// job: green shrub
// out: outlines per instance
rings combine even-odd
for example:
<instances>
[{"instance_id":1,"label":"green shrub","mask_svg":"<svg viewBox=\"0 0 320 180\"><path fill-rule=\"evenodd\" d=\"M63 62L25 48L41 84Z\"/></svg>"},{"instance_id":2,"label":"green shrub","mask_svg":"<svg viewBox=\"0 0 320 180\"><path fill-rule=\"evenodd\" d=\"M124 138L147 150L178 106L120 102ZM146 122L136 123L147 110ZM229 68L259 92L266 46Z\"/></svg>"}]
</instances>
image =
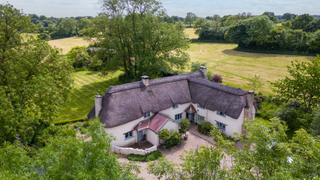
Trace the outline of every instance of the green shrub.
<instances>
[{"instance_id":1,"label":"green shrub","mask_svg":"<svg viewBox=\"0 0 320 180\"><path fill-rule=\"evenodd\" d=\"M170 133L168 129L163 129L158 133L158 137L162 140L166 141L170 136Z\"/></svg>"},{"instance_id":2,"label":"green shrub","mask_svg":"<svg viewBox=\"0 0 320 180\"><path fill-rule=\"evenodd\" d=\"M153 161L160 158L161 157L163 157L163 153L162 153L159 151L154 151L146 155L139 155L133 154L129 154L127 157L129 160L134 161L146 162Z\"/></svg>"},{"instance_id":3,"label":"green shrub","mask_svg":"<svg viewBox=\"0 0 320 180\"><path fill-rule=\"evenodd\" d=\"M88 133L88 130L84 128L82 128L81 131L82 134L84 134Z\"/></svg>"},{"instance_id":4,"label":"green shrub","mask_svg":"<svg viewBox=\"0 0 320 180\"><path fill-rule=\"evenodd\" d=\"M188 119L182 119L180 123L181 132L183 133L187 133L186 132L190 127L190 120Z\"/></svg>"},{"instance_id":5,"label":"green shrub","mask_svg":"<svg viewBox=\"0 0 320 180\"><path fill-rule=\"evenodd\" d=\"M199 126L198 131L203 134L209 135L212 130L213 130L214 126L209 122L207 122L203 123L203 124Z\"/></svg>"},{"instance_id":6,"label":"green shrub","mask_svg":"<svg viewBox=\"0 0 320 180\"><path fill-rule=\"evenodd\" d=\"M167 149L171 149L172 147L177 145L181 143L183 140L180 133L177 131L171 131L170 134L169 138L166 140L165 144L167 148Z\"/></svg>"}]
</instances>

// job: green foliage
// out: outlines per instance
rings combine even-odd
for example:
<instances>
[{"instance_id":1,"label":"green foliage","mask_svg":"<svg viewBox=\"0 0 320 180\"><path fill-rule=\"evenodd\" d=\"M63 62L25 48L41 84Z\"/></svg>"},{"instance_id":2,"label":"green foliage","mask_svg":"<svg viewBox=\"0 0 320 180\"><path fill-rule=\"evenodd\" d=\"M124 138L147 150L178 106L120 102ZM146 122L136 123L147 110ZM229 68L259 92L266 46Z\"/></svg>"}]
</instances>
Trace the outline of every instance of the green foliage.
<instances>
[{"instance_id":1,"label":"green foliage","mask_svg":"<svg viewBox=\"0 0 320 180\"><path fill-rule=\"evenodd\" d=\"M34 28L27 16L21 14L19 10L15 9L10 5L0 5L0 16L5 18L0 19L0 50L0 100L0 125L2 129L0 132L0 144L6 141L13 142L17 137L21 138L22 143L28 143L32 142L38 132L49 126L58 109L59 105L65 101L68 96L73 81L71 78L72 67L67 59L61 57L58 50L52 47L45 42L39 39L35 39L31 37L26 38L22 44L21 32ZM10 25L9 29L6 27Z\"/></svg>"},{"instance_id":2,"label":"green foliage","mask_svg":"<svg viewBox=\"0 0 320 180\"><path fill-rule=\"evenodd\" d=\"M276 24L278 21L277 17L275 16L274 12L265 12L261 15L265 15L268 16L271 21L272 21Z\"/></svg>"},{"instance_id":3,"label":"green foliage","mask_svg":"<svg viewBox=\"0 0 320 180\"><path fill-rule=\"evenodd\" d=\"M225 35L227 39L238 44L241 47L249 47L263 44L271 29L275 28L274 23L266 16L257 16L255 17L240 21L231 26Z\"/></svg>"},{"instance_id":4,"label":"green foliage","mask_svg":"<svg viewBox=\"0 0 320 180\"><path fill-rule=\"evenodd\" d=\"M203 134L209 135L214 128L214 126L209 122L205 122L198 127L198 131Z\"/></svg>"},{"instance_id":5,"label":"green foliage","mask_svg":"<svg viewBox=\"0 0 320 180\"><path fill-rule=\"evenodd\" d=\"M174 68L179 70L183 69L189 60L188 54L184 52L189 45L188 40L184 32L184 26L181 22L171 23L167 23L162 20L166 15L161 9L160 3L156 0L130 1L121 0L119 1L102 1L105 11L92 20L92 25L88 30L88 36L97 42L97 46L102 48L100 51L109 57L107 61L103 61L102 72L114 72L122 68L124 69L126 77L139 77L142 75L147 75L151 77L153 75L158 75L164 72L172 72ZM139 8L142 3L147 8ZM129 11L124 9L132 9Z\"/></svg>"},{"instance_id":6,"label":"green foliage","mask_svg":"<svg viewBox=\"0 0 320 180\"><path fill-rule=\"evenodd\" d=\"M130 154L127 156L128 159L132 161L148 162L153 161L159 159L159 158L164 156L163 153L162 153L159 151L154 151L146 155L142 155Z\"/></svg>"},{"instance_id":7,"label":"green foliage","mask_svg":"<svg viewBox=\"0 0 320 180\"><path fill-rule=\"evenodd\" d=\"M197 61L196 62L192 62L191 65L191 72L199 71L201 65L202 66L206 66L206 63L202 63Z\"/></svg>"},{"instance_id":8,"label":"green foliage","mask_svg":"<svg viewBox=\"0 0 320 180\"><path fill-rule=\"evenodd\" d=\"M79 118L78 118L76 119L63 120L59 121L53 121L53 124L57 125L60 124L66 124L72 122L85 121L89 119Z\"/></svg>"},{"instance_id":9,"label":"green foliage","mask_svg":"<svg viewBox=\"0 0 320 180\"><path fill-rule=\"evenodd\" d=\"M53 35L61 37L68 37L78 33L76 28L77 22L75 19L71 18L60 18L57 20L56 29L56 33Z\"/></svg>"},{"instance_id":10,"label":"green foliage","mask_svg":"<svg viewBox=\"0 0 320 180\"><path fill-rule=\"evenodd\" d=\"M250 90L256 91L262 87L264 83L263 83L260 75L256 75L256 73L253 78L249 79L249 83L247 84L247 88Z\"/></svg>"},{"instance_id":11,"label":"green foliage","mask_svg":"<svg viewBox=\"0 0 320 180\"><path fill-rule=\"evenodd\" d=\"M304 30L308 32L314 32L318 30L320 30L320 18L314 18L310 23L309 22L305 28L304 26Z\"/></svg>"},{"instance_id":12,"label":"green foliage","mask_svg":"<svg viewBox=\"0 0 320 180\"><path fill-rule=\"evenodd\" d=\"M188 27L192 27L193 22L196 21L197 17L194 13L190 12L188 12L185 19L184 18L184 23L188 25L190 26Z\"/></svg>"},{"instance_id":13,"label":"green foliage","mask_svg":"<svg viewBox=\"0 0 320 180\"><path fill-rule=\"evenodd\" d=\"M316 111L315 109L314 117L311 123L310 130L312 135L317 136L319 136L320 134L320 108L319 107Z\"/></svg>"},{"instance_id":14,"label":"green foliage","mask_svg":"<svg viewBox=\"0 0 320 180\"><path fill-rule=\"evenodd\" d=\"M36 26L39 33L44 33L45 29L42 24L43 23L38 23Z\"/></svg>"},{"instance_id":15,"label":"green foliage","mask_svg":"<svg viewBox=\"0 0 320 180\"><path fill-rule=\"evenodd\" d=\"M180 133L177 131L171 131L170 134L169 138L166 140L165 144L167 149L170 149L175 146L180 144L183 140Z\"/></svg>"},{"instance_id":16,"label":"green foliage","mask_svg":"<svg viewBox=\"0 0 320 180\"><path fill-rule=\"evenodd\" d=\"M163 157L158 161L148 163L147 170L148 168L148 173L151 174L155 175L158 179L158 180L163 179L163 178L167 180L172 179L178 179L177 166L178 165L170 161L164 157Z\"/></svg>"},{"instance_id":17,"label":"green foliage","mask_svg":"<svg viewBox=\"0 0 320 180\"><path fill-rule=\"evenodd\" d=\"M186 133L186 132L190 127L190 120L188 119L182 119L179 125L180 125L181 131L182 133Z\"/></svg>"},{"instance_id":18,"label":"green foliage","mask_svg":"<svg viewBox=\"0 0 320 180\"><path fill-rule=\"evenodd\" d=\"M79 68L83 69L90 64L90 57L85 46L75 46L77 47L73 47L67 54L67 56L71 61L72 63L74 68Z\"/></svg>"},{"instance_id":19,"label":"green foliage","mask_svg":"<svg viewBox=\"0 0 320 180\"><path fill-rule=\"evenodd\" d=\"M282 97L288 99L286 100L293 99L302 102L306 112L310 110L312 106L317 104L319 102L320 92L318 89L320 89L320 56L316 56L318 57L305 62L298 63L300 62L292 62L291 66L288 67L288 71L291 77L287 77L284 79L279 80L271 84L273 84L277 89L275 91Z\"/></svg>"},{"instance_id":20,"label":"green foliage","mask_svg":"<svg viewBox=\"0 0 320 180\"><path fill-rule=\"evenodd\" d=\"M42 40L49 40L50 38L50 36L48 34L44 33L40 33L40 35L39 33L37 37Z\"/></svg>"},{"instance_id":21,"label":"green foliage","mask_svg":"<svg viewBox=\"0 0 320 180\"><path fill-rule=\"evenodd\" d=\"M317 31L312 34L311 34L310 38L307 43L310 47L311 48L317 51L320 51L320 30L317 30Z\"/></svg>"},{"instance_id":22,"label":"green foliage","mask_svg":"<svg viewBox=\"0 0 320 180\"><path fill-rule=\"evenodd\" d=\"M138 167L131 164L126 164L122 167L119 163L116 156L110 152L111 148L110 144L113 138L107 135L102 124L101 124L98 119L89 122L88 133L84 138L73 136L67 136L63 135L55 136L42 148L32 157L27 156L27 153L23 145L17 143L13 144L5 143L3 147L0 150L1 161L0 162L0 178L11 179L137 179L135 171L139 171ZM93 138L89 141L84 141L84 139L89 137Z\"/></svg>"},{"instance_id":23,"label":"green foliage","mask_svg":"<svg viewBox=\"0 0 320 180\"><path fill-rule=\"evenodd\" d=\"M295 18L292 22L292 29L304 29L314 18L315 17L308 15L310 14L303 14Z\"/></svg>"},{"instance_id":24,"label":"green foliage","mask_svg":"<svg viewBox=\"0 0 320 180\"><path fill-rule=\"evenodd\" d=\"M298 16L296 14L286 13L284 13L282 17L281 15L281 19L287 20L291 20L296 18Z\"/></svg>"},{"instance_id":25,"label":"green foliage","mask_svg":"<svg viewBox=\"0 0 320 180\"><path fill-rule=\"evenodd\" d=\"M167 141L165 140L169 139L170 135L170 131L167 129L163 129L158 133L158 137L162 140Z\"/></svg>"}]
</instances>

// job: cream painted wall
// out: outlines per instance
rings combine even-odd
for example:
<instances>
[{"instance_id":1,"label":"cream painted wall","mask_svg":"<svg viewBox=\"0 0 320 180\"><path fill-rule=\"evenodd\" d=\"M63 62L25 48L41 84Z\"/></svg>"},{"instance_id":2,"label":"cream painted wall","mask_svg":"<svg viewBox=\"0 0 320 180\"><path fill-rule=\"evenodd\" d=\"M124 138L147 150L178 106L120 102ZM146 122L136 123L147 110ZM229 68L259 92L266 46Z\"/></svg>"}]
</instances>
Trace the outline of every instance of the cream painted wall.
<instances>
[{"instance_id":1,"label":"cream painted wall","mask_svg":"<svg viewBox=\"0 0 320 180\"><path fill-rule=\"evenodd\" d=\"M133 130L134 128L139 122L144 120L144 117L141 117L141 118L119 126L111 128L105 128L105 130L107 133L116 137L116 140L112 141L111 144L115 146L127 146L133 144L137 142L137 131L134 130L133 133L133 137L129 139L125 140L125 136L124 133L128 132ZM153 115L151 112L151 116Z\"/></svg>"},{"instance_id":2,"label":"cream painted wall","mask_svg":"<svg viewBox=\"0 0 320 180\"><path fill-rule=\"evenodd\" d=\"M169 120L160 130L164 129L168 129L169 131L174 130L179 130L179 124L171 121Z\"/></svg>"},{"instance_id":3,"label":"cream painted wall","mask_svg":"<svg viewBox=\"0 0 320 180\"><path fill-rule=\"evenodd\" d=\"M161 111L158 113L160 113L168 117L173 120L175 120L175 115L178 114L182 113L182 119L185 119L186 117L186 113L184 112L190 105L190 103L186 103L184 104L180 104L179 103L178 108L174 109L172 107Z\"/></svg>"},{"instance_id":4,"label":"cream painted wall","mask_svg":"<svg viewBox=\"0 0 320 180\"><path fill-rule=\"evenodd\" d=\"M147 140L154 145L158 146L159 144L159 138L157 134L152 131L148 129L146 134L147 136Z\"/></svg>"},{"instance_id":5,"label":"cream painted wall","mask_svg":"<svg viewBox=\"0 0 320 180\"><path fill-rule=\"evenodd\" d=\"M217 111L212 111L208 110L208 119L205 120L208 121L212 124L215 125L217 120L219 122L227 125L226 128L225 134L228 136L233 136L233 133L236 132L240 135L242 131L242 127L244 115L244 111L243 109L238 119L235 119L228 116L224 117L219 115L217 115Z\"/></svg>"}]
</instances>

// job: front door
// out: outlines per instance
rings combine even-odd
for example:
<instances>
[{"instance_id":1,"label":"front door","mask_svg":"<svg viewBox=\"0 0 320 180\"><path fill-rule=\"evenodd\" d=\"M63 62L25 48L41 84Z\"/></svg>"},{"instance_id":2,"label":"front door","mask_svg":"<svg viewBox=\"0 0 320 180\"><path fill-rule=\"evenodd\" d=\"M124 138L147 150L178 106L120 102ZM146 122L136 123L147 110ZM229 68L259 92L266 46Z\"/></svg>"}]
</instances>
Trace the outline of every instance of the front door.
<instances>
[{"instance_id":1,"label":"front door","mask_svg":"<svg viewBox=\"0 0 320 180\"><path fill-rule=\"evenodd\" d=\"M189 119L189 120L194 122L194 113L187 113L187 119Z\"/></svg>"},{"instance_id":2,"label":"front door","mask_svg":"<svg viewBox=\"0 0 320 180\"><path fill-rule=\"evenodd\" d=\"M139 131L138 134L138 141L144 140L143 139L143 131Z\"/></svg>"}]
</instances>

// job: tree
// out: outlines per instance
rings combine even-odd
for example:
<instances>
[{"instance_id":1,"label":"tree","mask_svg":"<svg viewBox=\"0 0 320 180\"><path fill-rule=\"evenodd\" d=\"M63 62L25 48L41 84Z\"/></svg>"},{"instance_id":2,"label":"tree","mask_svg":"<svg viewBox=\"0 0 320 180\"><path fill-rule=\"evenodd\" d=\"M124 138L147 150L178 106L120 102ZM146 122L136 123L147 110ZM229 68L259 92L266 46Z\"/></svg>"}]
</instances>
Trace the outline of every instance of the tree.
<instances>
[{"instance_id":1,"label":"tree","mask_svg":"<svg viewBox=\"0 0 320 180\"><path fill-rule=\"evenodd\" d=\"M317 136L319 136L320 134L320 108L318 108L315 113L315 115L311 124L310 130L312 135Z\"/></svg>"},{"instance_id":2,"label":"tree","mask_svg":"<svg viewBox=\"0 0 320 180\"><path fill-rule=\"evenodd\" d=\"M162 129L159 133L158 135L160 139L165 141L169 138L170 134L169 130L167 129Z\"/></svg>"},{"instance_id":3,"label":"tree","mask_svg":"<svg viewBox=\"0 0 320 180\"><path fill-rule=\"evenodd\" d=\"M314 18L315 17L308 15L310 14L305 14L301 15L295 18L292 22L292 29L304 29Z\"/></svg>"},{"instance_id":4,"label":"tree","mask_svg":"<svg viewBox=\"0 0 320 180\"><path fill-rule=\"evenodd\" d=\"M198 35L199 35L200 32L203 26L206 22L207 21L203 18L197 18L194 23L193 27L195 30L195 32L194 33Z\"/></svg>"},{"instance_id":5,"label":"tree","mask_svg":"<svg viewBox=\"0 0 320 180\"><path fill-rule=\"evenodd\" d=\"M49 33L53 33L51 32L55 31L55 26L54 28L53 24L49 24L47 29Z\"/></svg>"},{"instance_id":6,"label":"tree","mask_svg":"<svg viewBox=\"0 0 320 180\"><path fill-rule=\"evenodd\" d=\"M71 88L72 81L71 76L72 68L69 61L59 55L59 51L40 39L35 39L31 37L23 40L21 33L33 28L34 27L29 18L11 5L8 4L4 5L0 5L0 20L0 90L0 144L6 141L11 142L19 138L24 143L30 143L40 130L48 126L56 113L58 107L66 99Z\"/></svg>"},{"instance_id":7,"label":"tree","mask_svg":"<svg viewBox=\"0 0 320 180\"><path fill-rule=\"evenodd\" d=\"M296 14L286 13L284 13L282 17L281 15L281 19L287 20L291 20L296 18L298 16Z\"/></svg>"},{"instance_id":8,"label":"tree","mask_svg":"<svg viewBox=\"0 0 320 180\"><path fill-rule=\"evenodd\" d=\"M88 31L93 40L97 42L97 45L101 47L105 54L112 52L112 56L108 61L104 63L103 68L105 72L111 72L122 68L124 69L126 78L140 77L140 75L158 75L164 72L172 72L173 67L181 70L189 59L189 55L183 51L190 45L184 32L184 28L182 23L165 23L163 19L165 15L159 2L154 0L145 0L141 1L127 0L121 0L119 1L104 1L103 6L105 11L93 20L93 25Z\"/></svg>"},{"instance_id":9,"label":"tree","mask_svg":"<svg viewBox=\"0 0 320 180\"><path fill-rule=\"evenodd\" d=\"M319 101L320 93L319 88L320 90L320 56L316 56L318 57L305 62L300 63L296 61L295 62L291 61L291 66L288 66L288 71L291 76L284 79L278 80L272 83L277 89L275 90L278 94L280 96L287 99L294 99L303 103L305 108L306 112L309 112L312 106L315 106Z\"/></svg>"},{"instance_id":10,"label":"tree","mask_svg":"<svg viewBox=\"0 0 320 180\"><path fill-rule=\"evenodd\" d=\"M67 56L71 61L72 63L74 68L80 68L84 69L89 63L89 59L90 57L85 46L75 46L77 47L73 47L67 54Z\"/></svg>"},{"instance_id":11,"label":"tree","mask_svg":"<svg viewBox=\"0 0 320 180\"><path fill-rule=\"evenodd\" d=\"M258 45L263 45L271 29L275 28L274 23L266 16L258 16L244 20L239 21L229 28L225 35L225 38L232 42L237 43L241 48L255 47Z\"/></svg>"},{"instance_id":12,"label":"tree","mask_svg":"<svg viewBox=\"0 0 320 180\"><path fill-rule=\"evenodd\" d=\"M36 26L38 30L39 33L43 33L45 30L44 25L43 27L42 23L38 23Z\"/></svg>"},{"instance_id":13,"label":"tree","mask_svg":"<svg viewBox=\"0 0 320 180\"><path fill-rule=\"evenodd\" d=\"M304 30L308 32L314 32L318 30L320 30L320 18L314 18L310 23L309 22L305 28L304 26Z\"/></svg>"},{"instance_id":14,"label":"tree","mask_svg":"<svg viewBox=\"0 0 320 180\"><path fill-rule=\"evenodd\" d=\"M256 73L253 78L249 79L249 83L247 85L248 88L255 91L259 89L263 86L263 83L260 75L256 75Z\"/></svg>"},{"instance_id":15,"label":"tree","mask_svg":"<svg viewBox=\"0 0 320 180\"><path fill-rule=\"evenodd\" d=\"M76 27L77 23L77 21L75 19L71 18L62 18L58 19L56 26L57 35L62 37L71 36L77 33Z\"/></svg>"},{"instance_id":16,"label":"tree","mask_svg":"<svg viewBox=\"0 0 320 180\"><path fill-rule=\"evenodd\" d=\"M78 31L80 35L83 35L84 34L84 30L88 28L90 25L90 20L86 18L81 18L79 25L77 27L77 33Z\"/></svg>"},{"instance_id":17,"label":"tree","mask_svg":"<svg viewBox=\"0 0 320 180\"><path fill-rule=\"evenodd\" d=\"M317 31L310 35L310 37L307 43L309 46L311 48L317 51L320 51L320 30L317 30Z\"/></svg>"},{"instance_id":18,"label":"tree","mask_svg":"<svg viewBox=\"0 0 320 180\"><path fill-rule=\"evenodd\" d=\"M185 24L189 24L189 27L191 27L193 23L197 18L197 17L194 13L190 12L188 12L186 17L184 21Z\"/></svg>"},{"instance_id":19,"label":"tree","mask_svg":"<svg viewBox=\"0 0 320 180\"><path fill-rule=\"evenodd\" d=\"M88 131L85 137L67 136L53 136L44 148L39 149L35 155L31 157L27 155L27 151L25 150L23 145L17 142L14 144L5 143L3 148L0 148L1 161L0 162L0 178L11 179L77 179L137 179L136 174L139 170L138 166L131 163L122 165L119 163L116 155L110 152L111 148L111 142L114 138L108 135L105 131L103 126L98 119L96 119L89 122ZM85 142L85 138L89 138L91 136L91 140Z\"/></svg>"},{"instance_id":20,"label":"tree","mask_svg":"<svg viewBox=\"0 0 320 180\"><path fill-rule=\"evenodd\" d=\"M181 132L183 133L187 133L186 132L190 127L190 120L188 119L182 119L180 123Z\"/></svg>"},{"instance_id":21,"label":"tree","mask_svg":"<svg viewBox=\"0 0 320 180\"><path fill-rule=\"evenodd\" d=\"M277 17L275 16L274 12L265 12L261 15L267 15L271 21L273 21L275 23L279 22L278 21Z\"/></svg>"}]
</instances>

